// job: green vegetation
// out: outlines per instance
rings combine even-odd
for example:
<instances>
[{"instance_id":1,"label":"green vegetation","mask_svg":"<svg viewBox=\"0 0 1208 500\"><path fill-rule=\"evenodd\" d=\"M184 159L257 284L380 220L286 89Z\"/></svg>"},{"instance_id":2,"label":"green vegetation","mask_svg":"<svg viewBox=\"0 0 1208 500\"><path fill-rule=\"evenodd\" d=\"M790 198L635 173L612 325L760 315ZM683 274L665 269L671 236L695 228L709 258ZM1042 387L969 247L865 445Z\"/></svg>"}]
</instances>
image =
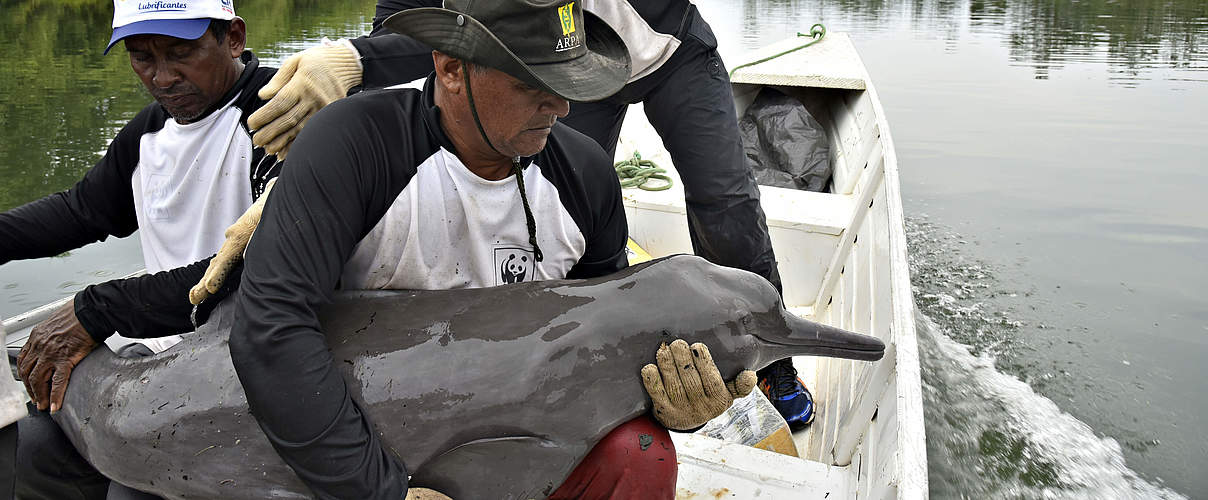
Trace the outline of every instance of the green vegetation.
<instances>
[{"instance_id":1,"label":"green vegetation","mask_svg":"<svg viewBox=\"0 0 1208 500\"><path fill-rule=\"evenodd\" d=\"M1012 27L1014 32L1009 41L1012 59L1037 65L1037 78L1046 78L1048 68L1062 67L1065 61L1082 59L1082 54L1105 50L1114 72L1126 76L1136 76L1141 69L1157 67L1185 68L1197 55L1203 59L1205 37L1204 24L1208 19L1208 3L1201 0L1088 0L1076 1L1024 0L974 0L970 8L970 18L976 21L1003 22Z\"/></svg>"},{"instance_id":2,"label":"green vegetation","mask_svg":"<svg viewBox=\"0 0 1208 500\"><path fill-rule=\"evenodd\" d=\"M765 12L816 12L819 17L810 20L826 23L836 18L850 17L863 20L862 25L888 27L904 16L914 25L913 31L930 31L937 37L952 43L958 43L966 18L977 32L996 31L1009 33L1004 40L1014 63L1034 66L1036 79L1046 79L1050 71L1070 63L1107 60L1113 73L1124 79L1150 68L1193 68L1198 60L1202 69L1208 42L1208 2L1201 0L762 0L747 0L741 3L746 30L755 30L770 17Z\"/></svg>"},{"instance_id":3,"label":"green vegetation","mask_svg":"<svg viewBox=\"0 0 1208 500\"><path fill-rule=\"evenodd\" d=\"M0 72L0 177L0 211L70 186L94 163L120 126L150 100L130 71L121 46L108 56L101 55L110 34L112 0L0 0ZM1208 2L1195 0L748 0L743 1L744 19L761 19L756 10L822 9L827 16L852 16L884 20L897 19L904 8L918 26L931 26L938 36L956 42L964 17L975 25L1002 26L1013 62L1033 66L1036 78L1048 78L1049 71L1069 63L1105 59L1123 81L1153 67L1203 68L1208 19ZM249 46L269 64L326 36L334 38L362 33L372 16L375 0L237 0L236 9L249 23Z\"/></svg>"},{"instance_id":4,"label":"green vegetation","mask_svg":"<svg viewBox=\"0 0 1208 500\"><path fill-rule=\"evenodd\" d=\"M102 53L111 33L112 0L0 0L0 65L0 175L6 180L0 184L0 210L4 210L71 186L98 159L120 127L151 100L129 68L123 48L119 45L107 57ZM249 45L261 58L280 58L315 43L322 36L337 37L361 34L372 17L374 0L237 0L235 9L249 24Z\"/></svg>"}]
</instances>

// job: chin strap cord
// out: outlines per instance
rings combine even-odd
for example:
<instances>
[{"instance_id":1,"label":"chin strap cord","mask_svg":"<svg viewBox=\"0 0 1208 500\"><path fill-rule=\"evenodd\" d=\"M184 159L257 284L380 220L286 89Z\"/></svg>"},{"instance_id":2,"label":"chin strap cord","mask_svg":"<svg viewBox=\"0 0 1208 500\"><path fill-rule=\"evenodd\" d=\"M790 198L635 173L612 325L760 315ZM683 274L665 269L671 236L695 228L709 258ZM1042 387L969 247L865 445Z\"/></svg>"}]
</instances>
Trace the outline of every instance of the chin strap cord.
<instances>
[{"instance_id":1,"label":"chin strap cord","mask_svg":"<svg viewBox=\"0 0 1208 500\"><path fill-rule=\"evenodd\" d=\"M535 220L528 202L523 177L523 169L519 157L512 157L512 171L517 181L525 216L529 238L529 242L533 248L535 262L543 262L543 254L537 242ZM475 107L469 76L470 68L468 62L463 61L462 71L469 107L476 126L481 136L488 146L498 154L505 156L494 147L484 130Z\"/></svg>"},{"instance_id":2,"label":"chin strap cord","mask_svg":"<svg viewBox=\"0 0 1208 500\"><path fill-rule=\"evenodd\" d=\"M522 202L524 208L529 236L529 241L533 248L534 252L534 260L537 262L543 262L543 254L537 242L536 234L535 221L528 203L526 193L523 177L523 169L517 156L512 159L513 165L513 172L517 180Z\"/></svg>"},{"instance_id":3,"label":"chin strap cord","mask_svg":"<svg viewBox=\"0 0 1208 500\"><path fill-rule=\"evenodd\" d=\"M477 129L484 141L493 151L502 156L507 156L498 151L493 145L485 132L478 115L476 111L475 102L473 98L469 74L470 70L470 66L468 62L463 61L462 70L464 82L466 90L469 107Z\"/></svg>"}]
</instances>

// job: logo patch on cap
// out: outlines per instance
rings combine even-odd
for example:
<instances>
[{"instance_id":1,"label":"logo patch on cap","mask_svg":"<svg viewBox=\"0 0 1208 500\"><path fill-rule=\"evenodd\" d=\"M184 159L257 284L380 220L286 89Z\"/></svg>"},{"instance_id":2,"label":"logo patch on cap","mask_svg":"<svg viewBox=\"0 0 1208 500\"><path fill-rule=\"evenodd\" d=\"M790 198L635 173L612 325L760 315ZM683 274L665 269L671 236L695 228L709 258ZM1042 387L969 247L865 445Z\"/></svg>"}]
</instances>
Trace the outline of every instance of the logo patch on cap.
<instances>
[{"instance_id":1,"label":"logo patch on cap","mask_svg":"<svg viewBox=\"0 0 1208 500\"><path fill-rule=\"evenodd\" d=\"M167 1L158 0L154 1L143 1L138 4L139 13L174 11L185 11L188 7L188 3L181 1Z\"/></svg>"},{"instance_id":2,"label":"logo patch on cap","mask_svg":"<svg viewBox=\"0 0 1208 500\"><path fill-rule=\"evenodd\" d=\"M575 2L571 2L563 6L558 8L558 14L563 36L559 38L555 48L555 52L560 52L577 48L581 46L581 41L576 29L576 25L574 17L574 6Z\"/></svg>"},{"instance_id":3,"label":"logo patch on cap","mask_svg":"<svg viewBox=\"0 0 1208 500\"><path fill-rule=\"evenodd\" d=\"M572 34L576 31L573 14L573 9L574 1L560 8L558 10L562 28L562 32L564 36Z\"/></svg>"}]
</instances>

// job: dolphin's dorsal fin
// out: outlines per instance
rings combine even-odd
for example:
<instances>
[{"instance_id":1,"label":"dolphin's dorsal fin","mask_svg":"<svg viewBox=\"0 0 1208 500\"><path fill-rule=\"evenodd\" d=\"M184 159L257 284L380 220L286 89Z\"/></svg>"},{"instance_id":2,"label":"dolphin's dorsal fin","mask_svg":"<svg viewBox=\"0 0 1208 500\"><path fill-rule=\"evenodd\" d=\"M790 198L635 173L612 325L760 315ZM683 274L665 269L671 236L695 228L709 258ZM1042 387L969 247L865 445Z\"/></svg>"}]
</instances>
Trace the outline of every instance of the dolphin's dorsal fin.
<instances>
[{"instance_id":1,"label":"dolphin's dorsal fin","mask_svg":"<svg viewBox=\"0 0 1208 500\"><path fill-rule=\"evenodd\" d=\"M455 499L466 498L459 484L474 484L472 491L524 491L514 496L505 497L511 499L545 498L553 492L570 473L578 458L587 451L571 448L585 448L585 445L570 445L535 436L509 436L510 437L478 439L460 445L436 457L424 464L411 476L410 485L435 489Z\"/></svg>"}]
</instances>

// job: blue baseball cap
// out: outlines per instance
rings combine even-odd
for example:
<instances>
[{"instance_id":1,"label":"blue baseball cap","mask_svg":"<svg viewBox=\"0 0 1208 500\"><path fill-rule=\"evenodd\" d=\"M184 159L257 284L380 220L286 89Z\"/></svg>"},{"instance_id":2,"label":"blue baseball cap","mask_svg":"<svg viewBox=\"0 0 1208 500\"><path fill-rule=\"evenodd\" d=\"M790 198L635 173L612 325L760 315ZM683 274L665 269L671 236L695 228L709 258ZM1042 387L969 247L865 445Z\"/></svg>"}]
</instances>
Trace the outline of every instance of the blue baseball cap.
<instances>
[{"instance_id":1,"label":"blue baseball cap","mask_svg":"<svg viewBox=\"0 0 1208 500\"><path fill-rule=\"evenodd\" d=\"M105 50L106 54L119 41L129 36L148 34L163 35L190 40L198 39L205 33L212 19L230 20L235 17L232 0L114 0L113 34Z\"/></svg>"}]
</instances>

